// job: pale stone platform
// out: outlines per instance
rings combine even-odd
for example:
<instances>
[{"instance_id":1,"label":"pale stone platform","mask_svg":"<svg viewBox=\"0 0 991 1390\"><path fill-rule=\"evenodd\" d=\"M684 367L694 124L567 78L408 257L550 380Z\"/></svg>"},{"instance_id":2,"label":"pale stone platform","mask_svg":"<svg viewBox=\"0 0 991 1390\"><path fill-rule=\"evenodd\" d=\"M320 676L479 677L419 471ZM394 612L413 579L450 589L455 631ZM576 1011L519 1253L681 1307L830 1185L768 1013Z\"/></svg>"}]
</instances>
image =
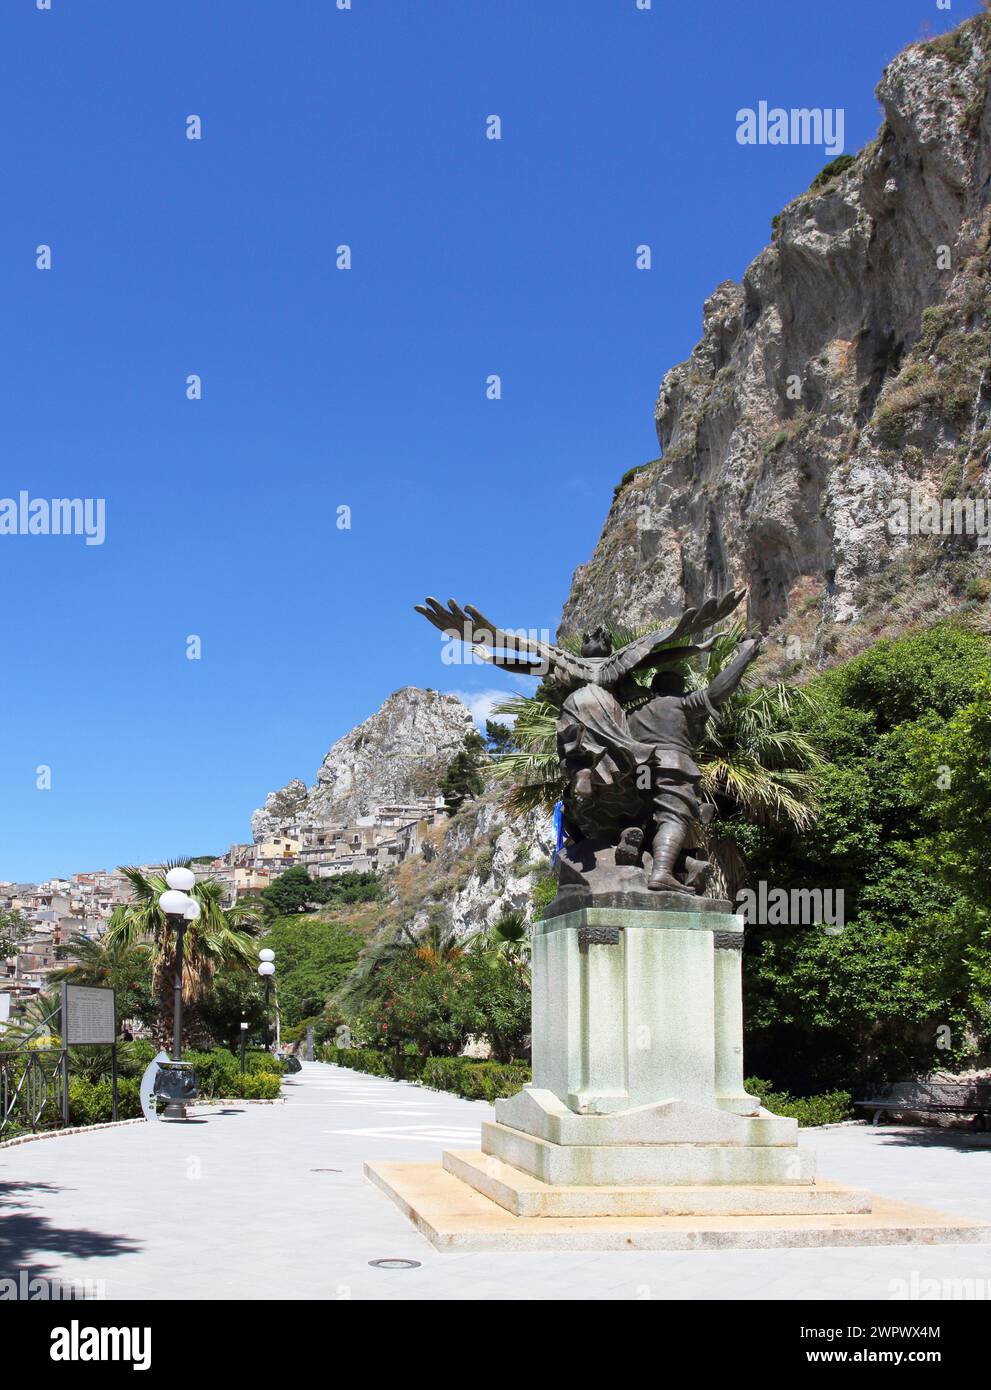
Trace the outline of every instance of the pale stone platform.
<instances>
[{"instance_id":1,"label":"pale stone platform","mask_svg":"<svg viewBox=\"0 0 991 1390\"><path fill-rule=\"evenodd\" d=\"M366 1176L386 1193L439 1251L519 1251L714 1250L889 1245L972 1244L991 1241L991 1225L877 1196L871 1197L872 1209L867 1213L798 1215L680 1215L609 1217L522 1216L513 1214L437 1163L365 1163Z\"/></svg>"}]
</instances>

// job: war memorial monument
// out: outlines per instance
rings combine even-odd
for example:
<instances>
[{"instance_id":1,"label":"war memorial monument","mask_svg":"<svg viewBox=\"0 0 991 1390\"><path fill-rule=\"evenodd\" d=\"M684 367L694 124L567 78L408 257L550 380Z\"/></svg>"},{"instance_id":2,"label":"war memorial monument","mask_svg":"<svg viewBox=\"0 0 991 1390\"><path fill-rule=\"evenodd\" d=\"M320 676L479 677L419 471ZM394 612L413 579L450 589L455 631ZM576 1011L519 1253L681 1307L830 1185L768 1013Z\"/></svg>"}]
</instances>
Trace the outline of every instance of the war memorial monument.
<instances>
[{"instance_id":1,"label":"war memorial monument","mask_svg":"<svg viewBox=\"0 0 991 1390\"><path fill-rule=\"evenodd\" d=\"M558 751L565 780L557 897L533 926L532 1084L496 1105L496 1122L481 1125L481 1151L447 1151L442 1164L370 1162L365 1169L440 1249L692 1249L987 1240L987 1226L816 1178L813 1152L799 1144L797 1121L770 1113L744 1088L741 971L744 922L728 900L706 895L711 872L700 832L712 808L700 801L697 747L706 722L737 688L761 644L755 636L740 641L734 657L707 687L687 693L678 667L712 646L704 634L739 607L745 593L733 591L684 612L677 622L613 650L609 633L601 628L584 635L580 654L494 627L477 609L429 600L417 610L446 636L459 638L503 669L540 676L559 696Z\"/></svg>"}]
</instances>

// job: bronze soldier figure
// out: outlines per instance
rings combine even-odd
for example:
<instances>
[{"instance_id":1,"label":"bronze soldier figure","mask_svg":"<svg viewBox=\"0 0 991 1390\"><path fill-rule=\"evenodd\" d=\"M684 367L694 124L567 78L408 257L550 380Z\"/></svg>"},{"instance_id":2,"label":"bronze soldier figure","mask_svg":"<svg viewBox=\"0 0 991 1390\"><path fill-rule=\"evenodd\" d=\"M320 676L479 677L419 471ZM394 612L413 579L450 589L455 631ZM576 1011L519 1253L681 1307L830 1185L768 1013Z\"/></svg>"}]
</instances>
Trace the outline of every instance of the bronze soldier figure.
<instances>
[{"instance_id":1,"label":"bronze soldier figure","mask_svg":"<svg viewBox=\"0 0 991 1390\"><path fill-rule=\"evenodd\" d=\"M732 591L685 612L675 625L649 633L613 653L611 636L603 627L584 634L580 657L535 638L497 628L472 606L462 608L450 599L447 609L431 597L416 609L443 633L469 643L481 657L505 669L539 675L565 695L557 725L558 750L565 779L564 824L570 847L568 859L594 865L601 858L627 876L637 873L645 835L650 839L652 861L648 889L695 893L701 881L697 866L677 877L679 860L692 845L694 828L703 817L696 791L701 774L694 757L706 721L738 687L745 671L760 650L757 638L743 641L734 659L705 689L686 694L683 677L669 666L710 649L713 641L687 641L733 611L743 599L744 591ZM648 689L635 679L635 672L659 666Z\"/></svg>"}]
</instances>

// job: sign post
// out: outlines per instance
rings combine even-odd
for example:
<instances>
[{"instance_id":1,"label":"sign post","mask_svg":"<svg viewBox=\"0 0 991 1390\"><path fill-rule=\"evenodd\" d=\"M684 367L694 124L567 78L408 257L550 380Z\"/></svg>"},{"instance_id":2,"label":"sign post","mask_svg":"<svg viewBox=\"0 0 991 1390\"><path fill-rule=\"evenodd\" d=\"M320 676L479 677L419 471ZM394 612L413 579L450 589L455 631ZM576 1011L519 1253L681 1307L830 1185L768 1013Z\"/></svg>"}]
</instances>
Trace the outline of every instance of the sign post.
<instances>
[{"instance_id":1,"label":"sign post","mask_svg":"<svg viewBox=\"0 0 991 1390\"><path fill-rule=\"evenodd\" d=\"M62 1065L62 1098L63 1122L68 1128L69 1118L68 1068L67 1054L69 1046L110 1045L112 1076L112 1119L117 1120L118 1093L115 994L113 989L63 983L61 987Z\"/></svg>"}]
</instances>

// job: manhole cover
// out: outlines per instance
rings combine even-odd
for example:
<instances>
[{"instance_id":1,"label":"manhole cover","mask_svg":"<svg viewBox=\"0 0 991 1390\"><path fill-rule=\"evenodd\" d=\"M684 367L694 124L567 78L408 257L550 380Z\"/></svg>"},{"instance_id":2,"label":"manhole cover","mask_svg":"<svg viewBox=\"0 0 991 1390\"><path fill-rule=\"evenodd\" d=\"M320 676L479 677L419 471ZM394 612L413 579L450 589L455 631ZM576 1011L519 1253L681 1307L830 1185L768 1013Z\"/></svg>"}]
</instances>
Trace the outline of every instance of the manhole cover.
<instances>
[{"instance_id":1,"label":"manhole cover","mask_svg":"<svg viewBox=\"0 0 991 1390\"><path fill-rule=\"evenodd\" d=\"M398 1258L383 1258L369 1261L369 1265L377 1268L402 1270L413 1269L421 1267L421 1262L413 1260Z\"/></svg>"}]
</instances>

